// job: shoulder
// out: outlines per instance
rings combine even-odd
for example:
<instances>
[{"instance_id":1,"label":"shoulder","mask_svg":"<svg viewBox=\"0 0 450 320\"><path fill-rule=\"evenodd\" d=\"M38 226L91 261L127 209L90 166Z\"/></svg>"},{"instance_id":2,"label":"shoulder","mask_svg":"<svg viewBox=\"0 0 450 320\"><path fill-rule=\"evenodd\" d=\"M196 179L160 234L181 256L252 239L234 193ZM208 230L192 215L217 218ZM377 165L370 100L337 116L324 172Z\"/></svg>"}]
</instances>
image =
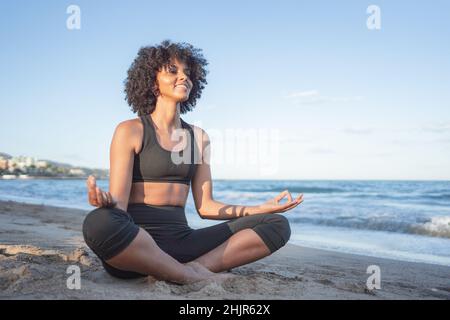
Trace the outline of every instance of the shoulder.
<instances>
[{"instance_id":1,"label":"shoulder","mask_svg":"<svg viewBox=\"0 0 450 320\"><path fill-rule=\"evenodd\" d=\"M140 118L136 118L134 119L124 120L117 125L115 131L121 134L130 135L135 134L140 132L138 131L142 131L143 125Z\"/></svg>"},{"instance_id":2,"label":"shoulder","mask_svg":"<svg viewBox=\"0 0 450 320\"><path fill-rule=\"evenodd\" d=\"M126 143L135 150L135 153L139 149L141 145L141 141L143 133L143 126L142 122L140 118L131 119L125 120L117 124L114 134L114 139L117 139Z\"/></svg>"}]
</instances>

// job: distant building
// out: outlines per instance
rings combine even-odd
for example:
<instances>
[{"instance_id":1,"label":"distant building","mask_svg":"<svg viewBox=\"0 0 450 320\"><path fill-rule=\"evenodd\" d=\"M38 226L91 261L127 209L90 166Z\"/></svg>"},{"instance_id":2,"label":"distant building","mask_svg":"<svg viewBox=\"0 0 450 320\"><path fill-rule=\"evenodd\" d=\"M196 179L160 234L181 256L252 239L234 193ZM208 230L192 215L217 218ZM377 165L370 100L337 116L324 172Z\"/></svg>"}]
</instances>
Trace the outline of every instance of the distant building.
<instances>
[{"instance_id":1,"label":"distant building","mask_svg":"<svg viewBox=\"0 0 450 320\"><path fill-rule=\"evenodd\" d=\"M77 175L82 176L86 175L86 172L84 170L77 168L72 168L69 170L69 174L73 175Z\"/></svg>"},{"instance_id":2,"label":"distant building","mask_svg":"<svg viewBox=\"0 0 450 320\"><path fill-rule=\"evenodd\" d=\"M44 160L39 160L35 162L36 169L37 168L44 168L48 167L48 162Z\"/></svg>"},{"instance_id":3,"label":"distant building","mask_svg":"<svg viewBox=\"0 0 450 320\"><path fill-rule=\"evenodd\" d=\"M11 160L6 160L8 161L7 166L7 170L12 173L17 168L17 164L14 160L10 159Z\"/></svg>"},{"instance_id":4,"label":"distant building","mask_svg":"<svg viewBox=\"0 0 450 320\"><path fill-rule=\"evenodd\" d=\"M2 179L16 179L17 178L16 175L4 175L3 174Z\"/></svg>"},{"instance_id":5,"label":"distant building","mask_svg":"<svg viewBox=\"0 0 450 320\"><path fill-rule=\"evenodd\" d=\"M21 179L25 179L33 177L78 177L85 177L91 174L96 174L99 178L108 177L108 170L98 169L94 169L79 167L74 167L68 164L60 163L49 160L38 160L37 158L25 156L21 156L13 157L5 153L0 152L0 178L8 179L12 179L16 178Z\"/></svg>"},{"instance_id":6,"label":"distant building","mask_svg":"<svg viewBox=\"0 0 450 320\"><path fill-rule=\"evenodd\" d=\"M35 160L35 159L31 157L19 156L18 157L14 157L11 159L10 160L15 166L16 167L23 170L30 166L34 164Z\"/></svg>"}]
</instances>

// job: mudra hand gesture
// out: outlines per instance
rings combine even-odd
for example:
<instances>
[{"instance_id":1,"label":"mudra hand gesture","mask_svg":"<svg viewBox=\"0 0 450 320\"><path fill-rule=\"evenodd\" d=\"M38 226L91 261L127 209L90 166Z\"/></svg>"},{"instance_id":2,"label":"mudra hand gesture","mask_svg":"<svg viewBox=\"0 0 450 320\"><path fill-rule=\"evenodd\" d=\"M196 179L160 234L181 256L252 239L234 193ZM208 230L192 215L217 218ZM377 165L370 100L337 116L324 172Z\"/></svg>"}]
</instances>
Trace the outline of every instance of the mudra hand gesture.
<instances>
[{"instance_id":1,"label":"mudra hand gesture","mask_svg":"<svg viewBox=\"0 0 450 320\"><path fill-rule=\"evenodd\" d=\"M258 206L266 213L276 213L285 212L294 208L303 201L303 194L301 194L296 198L292 201L292 196L288 190L285 190L275 197L270 199L264 203ZM282 199L286 197L287 195L288 199L289 200L285 203L281 204L280 202Z\"/></svg>"},{"instance_id":2,"label":"mudra hand gesture","mask_svg":"<svg viewBox=\"0 0 450 320\"><path fill-rule=\"evenodd\" d=\"M90 175L87 180L88 198L90 204L96 207L115 207L117 203L109 192L102 191L99 187L96 186L96 180L94 176Z\"/></svg>"}]
</instances>

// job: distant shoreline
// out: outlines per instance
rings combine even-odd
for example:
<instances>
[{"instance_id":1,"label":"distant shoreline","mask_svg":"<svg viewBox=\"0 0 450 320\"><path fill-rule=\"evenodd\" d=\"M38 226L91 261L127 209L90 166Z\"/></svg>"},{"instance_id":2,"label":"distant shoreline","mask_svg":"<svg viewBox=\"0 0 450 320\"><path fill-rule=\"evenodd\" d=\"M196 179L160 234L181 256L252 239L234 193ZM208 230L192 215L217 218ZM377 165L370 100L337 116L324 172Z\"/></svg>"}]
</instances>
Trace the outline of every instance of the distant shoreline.
<instances>
[{"instance_id":1,"label":"distant shoreline","mask_svg":"<svg viewBox=\"0 0 450 320\"><path fill-rule=\"evenodd\" d=\"M84 180L88 178L88 176L84 177L54 177L36 176L30 176L22 178L18 177L18 176L14 178L8 178L4 179L3 176L0 176L0 180L53 180L57 179L62 180ZM96 179L109 179L109 177L96 177Z\"/></svg>"},{"instance_id":2,"label":"distant shoreline","mask_svg":"<svg viewBox=\"0 0 450 320\"><path fill-rule=\"evenodd\" d=\"M450 182L450 180L445 179L433 180L423 179L425 180L411 179L397 179L399 180L391 179L286 179L282 178L274 179L245 179L215 178L212 180L219 181L253 181L264 182L277 181L296 182L300 181L309 182L328 182L326 181L335 182L394 182ZM49 180L53 179L68 180L83 180L88 178L88 176L82 177L57 177L35 176L29 176L25 178L20 178L18 175L14 178L10 178L4 179L2 175L0 175L0 181L3 180ZM109 179L109 176L105 177L97 177L96 175L96 179Z\"/></svg>"}]
</instances>

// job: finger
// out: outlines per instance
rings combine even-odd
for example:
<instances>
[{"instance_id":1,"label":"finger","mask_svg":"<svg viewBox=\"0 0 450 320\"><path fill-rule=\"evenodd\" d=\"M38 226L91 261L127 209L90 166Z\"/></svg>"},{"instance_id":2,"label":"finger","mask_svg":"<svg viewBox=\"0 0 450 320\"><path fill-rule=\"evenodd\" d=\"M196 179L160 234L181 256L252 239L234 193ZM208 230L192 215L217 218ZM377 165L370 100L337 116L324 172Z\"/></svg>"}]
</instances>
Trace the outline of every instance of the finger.
<instances>
[{"instance_id":1,"label":"finger","mask_svg":"<svg viewBox=\"0 0 450 320\"><path fill-rule=\"evenodd\" d=\"M99 205L98 204L97 195L97 193L94 187L93 189L89 189L88 192L89 203L95 206Z\"/></svg>"},{"instance_id":2,"label":"finger","mask_svg":"<svg viewBox=\"0 0 450 320\"><path fill-rule=\"evenodd\" d=\"M274 209L275 212L281 212L283 211L290 206L294 204L291 203L284 203L286 204L281 204L277 205Z\"/></svg>"},{"instance_id":3,"label":"finger","mask_svg":"<svg viewBox=\"0 0 450 320\"><path fill-rule=\"evenodd\" d=\"M89 201L96 202L96 198L97 198L95 187L96 188L95 178L92 175L88 177L87 184L88 191Z\"/></svg>"},{"instance_id":4,"label":"finger","mask_svg":"<svg viewBox=\"0 0 450 320\"><path fill-rule=\"evenodd\" d=\"M90 175L87 180L87 186L90 187L96 187L96 180L94 176Z\"/></svg>"},{"instance_id":5,"label":"finger","mask_svg":"<svg viewBox=\"0 0 450 320\"><path fill-rule=\"evenodd\" d=\"M96 187L97 202L99 206L103 206L104 205L102 193L100 189L101 188Z\"/></svg>"},{"instance_id":6,"label":"finger","mask_svg":"<svg viewBox=\"0 0 450 320\"><path fill-rule=\"evenodd\" d=\"M97 194L97 199L100 205L100 206L104 206L105 204L105 199L103 193L103 192L99 187L95 188L98 189Z\"/></svg>"},{"instance_id":7,"label":"finger","mask_svg":"<svg viewBox=\"0 0 450 320\"><path fill-rule=\"evenodd\" d=\"M283 210L283 212L291 209L295 207L303 201L304 200L295 200L289 203L287 203L282 206L281 210Z\"/></svg>"},{"instance_id":8,"label":"finger","mask_svg":"<svg viewBox=\"0 0 450 320\"><path fill-rule=\"evenodd\" d=\"M287 200L286 204L289 203L293 202L292 201L292 197L291 193L287 190L285 192L288 199Z\"/></svg>"},{"instance_id":9,"label":"finger","mask_svg":"<svg viewBox=\"0 0 450 320\"><path fill-rule=\"evenodd\" d=\"M88 179L86 183L88 190L90 190L95 189L96 185L95 179Z\"/></svg>"},{"instance_id":10,"label":"finger","mask_svg":"<svg viewBox=\"0 0 450 320\"><path fill-rule=\"evenodd\" d=\"M110 205L109 198L107 194L107 192L102 191L102 195L104 203L104 206L109 207Z\"/></svg>"},{"instance_id":11,"label":"finger","mask_svg":"<svg viewBox=\"0 0 450 320\"><path fill-rule=\"evenodd\" d=\"M276 198L276 202L278 203L286 196L288 196L288 201L290 202L292 201L292 197L288 190L285 190L279 194Z\"/></svg>"},{"instance_id":12,"label":"finger","mask_svg":"<svg viewBox=\"0 0 450 320\"><path fill-rule=\"evenodd\" d=\"M112 203L113 203L111 194L108 192L106 192L107 202L110 206Z\"/></svg>"},{"instance_id":13,"label":"finger","mask_svg":"<svg viewBox=\"0 0 450 320\"><path fill-rule=\"evenodd\" d=\"M283 211L287 210L292 207L298 204L295 202L289 202L291 203L287 203L283 205L281 205L283 206L279 209Z\"/></svg>"},{"instance_id":14,"label":"finger","mask_svg":"<svg viewBox=\"0 0 450 320\"><path fill-rule=\"evenodd\" d=\"M301 194L294 200L297 202L298 202L301 201L299 202L303 201L303 194Z\"/></svg>"},{"instance_id":15,"label":"finger","mask_svg":"<svg viewBox=\"0 0 450 320\"><path fill-rule=\"evenodd\" d=\"M288 191L287 190L288 202L292 202L292 196L290 192Z\"/></svg>"},{"instance_id":16,"label":"finger","mask_svg":"<svg viewBox=\"0 0 450 320\"><path fill-rule=\"evenodd\" d=\"M95 199L90 198L89 200L89 204L91 204L93 206L98 207L98 203L95 197Z\"/></svg>"},{"instance_id":17,"label":"finger","mask_svg":"<svg viewBox=\"0 0 450 320\"><path fill-rule=\"evenodd\" d=\"M88 193L88 197L89 203L95 206L97 205L97 195L95 189L91 190L89 190Z\"/></svg>"},{"instance_id":18,"label":"finger","mask_svg":"<svg viewBox=\"0 0 450 320\"><path fill-rule=\"evenodd\" d=\"M276 202L279 202L284 196L287 190L282 191L279 195L278 194L275 198Z\"/></svg>"},{"instance_id":19,"label":"finger","mask_svg":"<svg viewBox=\"0 0 450 320\"><path fill-rule=\"evenodd\" d=\"M299 205L297 204L294 205L283 210L280 212L285 212L289 211L293 209L297 206Z\"/></svg>"},{"instance_id":20,"label":"finger","mask_svg":"<svg viewBox=\"0 0 450 320\"><path fill-rule=\"evenodd\" d=\"M299 204L303 202L303 200L299 200L298 202L296 201L294 201L292 205L288 206L283 210L281 211L284 212L288 211L294 208L299 205Z\"/></svg>"},{"instance_id":21,"label":"finger","mask_svg":"<svg viewBox=\"0 0 450 320\"><path fill-rule=\"evenodd\" d=\"M114 196L113 198L111 194L111 198L113 206L116 206L117 204L117 202L114 198Z\"/></svg>"},{"instance_id":22,"label":"finger","mask_svg":"<svg viewBox=\"0 0 450 320\"><path fill-rule=\"evenodd\" d=\"M116 202L110 193L111 192L107 192L108 200L109 205L113 207L116 205Z\"/></svg>"},{"instance_id":23,"label":"finger","mask_svg":"<svg viewBox=\"0 0 450 320\"><path fill-rule=\"evenodd\" d=\"M105 206L107 206L109 204L109 200L106 192L102 191L101 193L102 195L102 199Z\"/></svg>"}]
</instances>

